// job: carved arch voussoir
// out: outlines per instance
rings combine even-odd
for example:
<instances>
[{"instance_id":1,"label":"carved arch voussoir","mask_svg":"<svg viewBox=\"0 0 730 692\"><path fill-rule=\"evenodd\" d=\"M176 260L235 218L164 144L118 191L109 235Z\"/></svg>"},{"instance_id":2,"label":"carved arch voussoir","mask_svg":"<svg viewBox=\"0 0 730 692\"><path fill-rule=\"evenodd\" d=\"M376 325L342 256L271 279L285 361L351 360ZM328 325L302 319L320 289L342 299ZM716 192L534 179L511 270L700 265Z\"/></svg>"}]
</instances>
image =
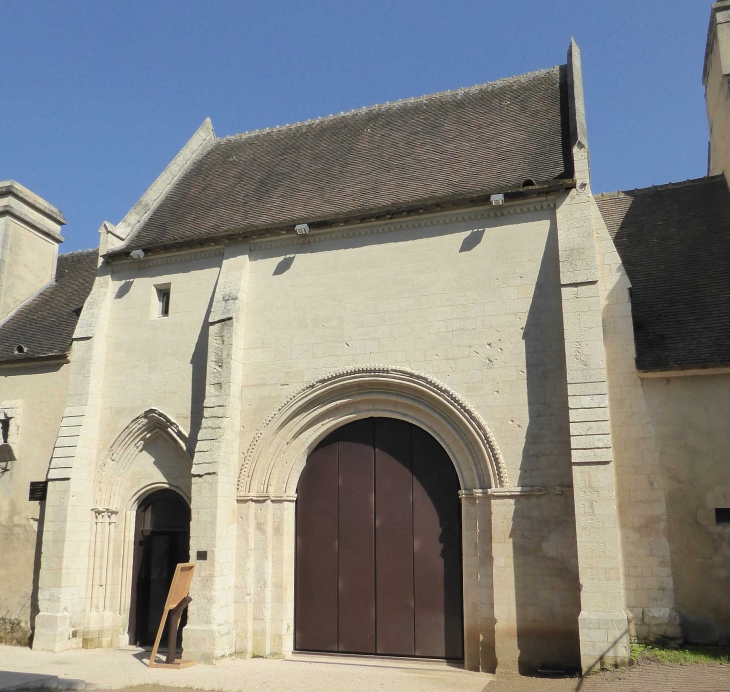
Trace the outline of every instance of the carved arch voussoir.
<instances>
[{"instance_id":1,"label":"carved arch voussoir","mask_svg":"<svg viewBox=\"0 0 730 692\"><path fill-rule=\"evenodd\" d=\"M94 483L94 498L97 506L111 506L115 500L114 495L121 479L145 443L158 433L164 434L181 449L192 467L192 455L188 445L188 436L179 424L159 409L149 408L133 419L118 435L108 450L97 471Z\"/></svg>"},{"instance_id":2,"label":"carved arch voussoir","mask_svg":"<svg viewBox=\"0 0 730 692\"><path fill-rule=\"evenodd\" d=\"M307 453L329 432L351 420L370 415L393 415L423 426L441 442L451 457L464 489L480 487L509 487L509 481L501 451L494 436L478 412L450 387L432 376L408 368L380 365L367 365L336 370L309 382L294 391L273 410L256 432L247 450L239 474L237 491L239 498L254 498L263 495L294 492L297 476L306 460Z\"/></svg>"}]
</instances>

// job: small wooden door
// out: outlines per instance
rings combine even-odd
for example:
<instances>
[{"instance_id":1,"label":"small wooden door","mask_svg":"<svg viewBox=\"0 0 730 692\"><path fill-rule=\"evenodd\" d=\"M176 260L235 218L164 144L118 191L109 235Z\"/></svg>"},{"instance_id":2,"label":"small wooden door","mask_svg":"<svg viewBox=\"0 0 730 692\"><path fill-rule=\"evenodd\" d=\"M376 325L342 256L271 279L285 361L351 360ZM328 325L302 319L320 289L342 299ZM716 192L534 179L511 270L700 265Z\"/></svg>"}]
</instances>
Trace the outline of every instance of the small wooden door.
<instances>
[{"instance_id":1,"label":"small wooden door","mask_svg":"<svg viewBox=\"0 0 730 692\"><path fill-rule=\"evenodd\" d=\"M436 440L420 428L402 421L372 417L346 425L325 439L311 454L299 481L297 507L295 646L300 650L463 659L460 488L453 464Z\"/></svg>"},{"instance_id":2,"label":"small wooden door","mask_svg":"<svg viewBox=\"0 0 730 692\"><path fill-rule=\"evenodd\" d=\"M190 509L184 499L171 489L154 492L144 500L137 512L137 533L138 567L135 592L136 602L136 613L135 642L141 646L153 645L176 565L189 560ZM181 645L182 633L186 618L184 613L178 636L178 645Z\"/></svg>"}]
</instances>

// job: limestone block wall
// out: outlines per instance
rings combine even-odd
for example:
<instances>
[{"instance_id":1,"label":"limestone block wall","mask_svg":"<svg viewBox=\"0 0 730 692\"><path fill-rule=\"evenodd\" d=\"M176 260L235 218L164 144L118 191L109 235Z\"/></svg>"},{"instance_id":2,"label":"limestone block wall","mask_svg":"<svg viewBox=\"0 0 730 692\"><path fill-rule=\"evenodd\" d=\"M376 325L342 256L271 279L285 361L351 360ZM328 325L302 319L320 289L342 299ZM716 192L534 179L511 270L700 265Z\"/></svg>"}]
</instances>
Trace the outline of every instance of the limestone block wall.
<instances>
[{"instance_id":1,"label":"limestone block wall","mask_svg":"<svg viewBox=\"0 0 730 692\"><path fill-rule=\"evenodd\" d=\"M100 456L104 454L120 431L141 412L153 406L170 416L191 436L190 443L194 447L201 421L205 391L207 348L206 322L221 264L222 250L207 251L113 265L106 358L101 404L101 430L97 449ZM169 317L158 317L157 286L169 287L171 292Z\"/></svg>"},{"instance_id":2,"label":"limestone block wall","mask_svg":"<svg viewBox=\"0 0 730 692\"><path fill-rule=\"evenodd\" d=\"M581 591L580 635L581 667L586 672L607 665L625 665L629 658L629 642L616 505L617 498L612 437L608 426L607 377L604 337L602 328L599 277L594 238L595 228L594 207L587 176L587 149L579 140L573 148L579 184L561 202L558 208L560 267L568 399L570 414L571 453L578 556Z\"/></svg>"},{"instance_id":3,"label":"limestone block wall","mask_svg":"<svg viewBox=\"0 0 730 692\"><path fill-rule=\"evenodd\" d=\"M9 216L0 218L0 322L54 279L55 273L58 242L35 231Z\"/></svg>"},{"instance_id":4,"label":"limestone block wall","mask_svg":"<svg viewBox=\"0 0 730 692\"><path fill-rule=\"evenodd\" d=\"M501 670L512 669L526 673L549 664L575 668L580 660L578 621L581 608L572 487L552 487L543 495L494 498L491 507L494 598L494 612L496 620L496 658Z\"/></svg>"},{"instance_id":5,"label":"limestone block wall","mask_svg":"<svg viewBox=\"0 0 730 692\"><path fill-rule=\"evenodd\" d=\"M318 376L343 367L379 363L404 366L432 375L457 390L486 420L497 437L515 484L566 484L570 479L569 470L546 462L548 457L559 460L565 452L566 404L558 403L565 384L554 216L551 209L518 215L431 224L392 232L328 238L297 244L252 243L244 358L243 417L243 450L270 411L294 388Z\"/></svg>"},{"instance_id":6,"label":"limestone block wall","mask_svg":"<svg viewBox=\"0 0 730 692\"><path fill-rule=\"evenodd\" d=\"M716 643L730 640L730 605L726 596L728 580L730 576L730 524L717 523L715 508L730 508L730 426L730 374L708 374L693 376L642 377L641 386L644 401L655 432L666 501L666 512L676 608L681 620L681 634L686 641L697 643Z\"/></svg>"},{"instance_id":7,"label":"limestone block wall","mask_svg":"<svg viewBox=\"0 0 730 692\"><path fill-rule=\"evenodd\" d=\"M82 646L111 646L125 643L130 587L135 505L144 491L171 484L190 497L190 465L202 414L207 362L207 318L223 250L215 249L113 265L102 264L74 335L67 404L51 461L41 571L39 578L39 611L33 648L55 651ZM171 438L166 449L177 449L177 461L163 451L151 452L152 436L160 433ZM171 289L169 316L159 316L157 288ZM102 226L102 248L107 231ZM124 471L125 478L114 477Z\"/></svg>"},{"instance_id":8,"label":"limestone block wall","mask_svg":"<svg viewBox=\"0 0 730 692\"><path fill-rule=\"evenodd\" d=\"M646 395L635 367L635 351L629 292L630 284L618 254L595 204L593 210L606 360L610 425L612 435L626 600L629 617L629 630L632 637L641 641L650 641L660 637L675 637L679 635L678 618L675 611L665 489L654 422L647 405Z\"/></svg>"},{"instance_id":9,"label":"limestone block wall","mask_svg":"<svg viewBox=\"0 0 730 692\"><path fill-rule=\"evenodd\" d=\"M0 561L0 617L19 619L29 627L37 610L34 590L37 585L37 575L42 527L41 503L28 501L29 482L44 480L65 405L68 380L68 366L60 362L40 364L0 366L0 419L6 414L11 417L9 441L17 460L0 464L0 545L3 557Z\"/></svg>"},{"instance_id":10,"label":"limestone block wall","mask_svg":"<svg viewBox=\"0 0 730 692\"><path fill-rule=\"evenodd\" d=\"M452 388L482 415L500 444L511 485L545 487L544 496L526 495L507 500L514 520L504 526L504 542L516 544L517 559L506 565L514 576L501 621L506 631L526 633L510 655L538 664L549 661L577 665L579 594L571 488L570 448L555 215L551 203L516 214L499 216L488 210L436 217L415 222L365 227L313 236L251 243L242 391L242 454L271 410L299 385L343 367L373 364L406 367L433 376ZM257 570L247 558L253 550L268 550L265 536L268 523L287 525L290 509L240 504L237 575ZM257 641L273 641L266 633L252 632L247 621L257 606L249 584L256 584L256 573L240 581L237 592L237 651L258 654ZM551 642L537 633L545 623L553 623L556 636ZM464 596L491 607L479 593ZM494 609L498 609L502 592L495 586ZM285 559L274 554L266 560Z\"/></svg>"}]
</instances>

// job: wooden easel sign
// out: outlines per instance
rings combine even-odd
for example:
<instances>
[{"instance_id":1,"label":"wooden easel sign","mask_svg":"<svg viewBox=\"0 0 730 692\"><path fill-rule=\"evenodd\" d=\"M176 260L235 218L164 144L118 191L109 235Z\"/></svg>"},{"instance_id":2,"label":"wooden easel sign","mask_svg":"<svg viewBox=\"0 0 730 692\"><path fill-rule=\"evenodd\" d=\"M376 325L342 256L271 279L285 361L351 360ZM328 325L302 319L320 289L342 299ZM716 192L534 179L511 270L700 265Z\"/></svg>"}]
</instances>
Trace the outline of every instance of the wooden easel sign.
<instances>
[{"instance_id":1,"label":"wooden easel sign","mask_svg":"<svg viewBox=\"0 0 730 692\"><path fill-rule=\"evenodd\" d=\"M195 563L179 563L176 568L166 601L155 641L148 664L149 668L161 668L180 669L195 665L195 662L176 658L177 633L181 617L184 610L192 600L188 595L195 567ZM164 663L155 662L158 649L168 614L170 618L168 633L168 647L166 659Z\"/></svg>"}]
</instances>

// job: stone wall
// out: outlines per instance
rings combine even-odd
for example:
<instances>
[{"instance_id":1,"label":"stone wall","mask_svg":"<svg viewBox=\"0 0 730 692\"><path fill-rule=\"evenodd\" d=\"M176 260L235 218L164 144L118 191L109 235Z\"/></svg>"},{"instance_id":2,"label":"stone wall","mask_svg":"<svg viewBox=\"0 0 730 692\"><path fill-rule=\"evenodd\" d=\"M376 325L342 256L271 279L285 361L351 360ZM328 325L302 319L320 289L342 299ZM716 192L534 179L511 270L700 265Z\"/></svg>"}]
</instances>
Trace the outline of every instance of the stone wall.
<instances>
[{"instance_id":1,"label":"stone wall","mask_svg":"<svg viewBox=\"0 0 730 692\"><path fill-rule=\"evenodd\" d=\"M579 591L571 485L570 449L555 214L548 202L545 207L505 216L487 210L439 216L409 223L346 229L311 238L252 242L243 362L242 454L269 413L299 385L341 368L378 364L406 368L435 377L464 398L486 420L502 451L510 485L543 487L542 495L527 493L490 501L500 519L495 525L495 583L493 595L465 593L465 602L481 603L487 619L497 616L503 667L528 669L547 664L577 668ZM281 595L285 602L256 590L271 565L293 560L287 548L265 543L258 536L294 529L284 497L271 504L242 505L239 512L237 613L238 651L264 655L282 650L282 630L266 631L266 613L289 607L283 577L271 580L265 588ZM491 574L491 539L472 548L465 543L465 554L482 555ZM483 662L494 653L481 652ZM253 557L261 550L261 564Z\"/></svg>"},{"instance_id":2,"label":"stone wall","mask_svg":"<svg viewBox=\"0 0 730 692\"><path fill-rule=\"evenodd\" d=\"M59 230L65 221L61 212L43 199L15 181L0 181L0 323L54 279L58 246L63 240Z\"/></svg>"},{"instance_id":3,"label":"stone wall","mask_svg":"<svg viewBox=\"0 0 730 692\"><path fill-rule=\"evenodd\" d=\"M630 284L618 254L595 204L593 211L596 233L596 248L600 279L603 330L608 378L608 400L615 466L617 494L616 500L620 526L624 582L630 636L641 641L652 641L658 638L679 636L678 618L674 608L674 597L664 482L653 420L635 364L635 350L629 291Z\"/></svg>"},{"instance_id":4,"label":"stone wall","mask_svg":"<svg viewBox=\"0 0 730 692\"><path fill-rule=\"evenodd\" d=\"M569 483L570 474L566 461L567 412L563 401L564 371L554 212L547 210L525 214L451 222L436 220L401 230L340 237L335 233L309 243L252 243L244 360L243 417L243 452L267 415L292 389L318 376L343 367L380 363L404 366L431 375L453 387L479 411L497 437L511 477L522 485Z\"/></svg>"},{"instance_id":5,"label":"stone wall","mask_svg":"<svg viewBox=\"0 0 730 692\"><path fill-rule=\"evenodd\" d=\"M189 497L192 452L202 416L207 360L206 320L223 252L219 249L114 265L102 264L74 335L67 404L51 461L49 491L38 595L39 605L34 648L56 651L83 646L115 646L125 642L131 591L134 508L144 494L160 487L173 487ZM158 316L157 287L171 288L170 316ZM166 434L169 442L155 446L153 435ZM102 226L102 247L106 247L106 229Z\"/></svg>"},{"instance_id":6,"label":"stone wall","mask_svg":"<svg viewBox=\"0 0 730 692\"><path fill-rule=\"evenodd\" d=\"M121 430L143 411L153 406L173 418L190 437L190 445L194 448L202 416L207 360L207 332L206 323L222 258L222 249L211 251L168 256L164 258L120 263L113 266L110 294L109 323L101 404L102 422L97 451L101 458ZM156 286L170 287L170 308L168 317L159 317Z\"/></svg>"},{"instance_id":7,"label":"stone wall","mask_svg":"<svg viewBox=\"0 0 730 692\"><path fill-rule=\"evenodd\" d=\"M0 366L0 419L6 415L11 418L9 440L16 460L0 464L0 548L4 557L0 562L0 617L20 620L26 625L30 625L37 611L36 592L43 523L41 503L28 501L29 482L44 480L65 405L68 381L68 367L61 362L38 364L8 365Z\"/></svg>"},{"instance_id":8,"label":"stone wall","mask_svg":"<svg viewBox=\"0 0 730 692\"><path fill-rule=\"evenodd\" d=\"M38 233L10 217L0 218L0 246L4 246L5 258L0 247L0 321L6 318L16 309L52 281L55 274L57 250L57 243Z\"/></svg>"},{"instance_id":9,"label":"stone wall","mask_svg":"<svg viewBox=\"0 0 730 692\"><path fill-rule=\"evenodd\" d=\"M694 643L714 643L730 641L730 605L726 596L730 569L730 524L717 524L715 516L715 508L730 508L730 465L727 460L730 447L730 374L710 375L643 377L641 382L644 401L655 431L666 498L666 511L669 528L669 542L676 608L681 620L681 633L686 641Z\"/></svg>"}]
</instances>

